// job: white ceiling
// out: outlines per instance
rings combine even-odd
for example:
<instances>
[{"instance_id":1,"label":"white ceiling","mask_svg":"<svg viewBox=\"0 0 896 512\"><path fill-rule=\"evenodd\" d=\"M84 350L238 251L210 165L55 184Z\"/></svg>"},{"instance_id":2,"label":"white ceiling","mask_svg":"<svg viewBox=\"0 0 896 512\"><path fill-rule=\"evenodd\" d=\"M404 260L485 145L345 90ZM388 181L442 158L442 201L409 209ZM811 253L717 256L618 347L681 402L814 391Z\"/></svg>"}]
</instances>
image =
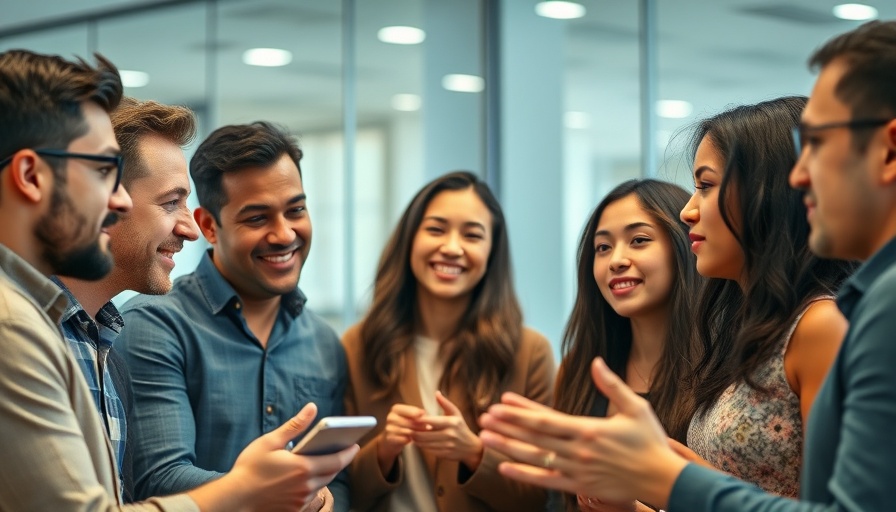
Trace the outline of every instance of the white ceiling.
<instances>
[{"instance_id":1,"label":"white ceiling","mask_svg":"<svg viewBox=\"0 0 896 512\"><path fill-rule=\"evenodd\" d=\"M100 21L93 29L83 24L0 39L0 50L18 46L68 55L86 55L93 45L122 68L135 68L151 73L151 82L146 88L129 91L133 95L202 108L209 91L219 98L219 122L247 121L260 118L272 118L301 130L336 129L342 124L342 3L334 0L220 0L214 70L219 78L210 88L205 79L210 69L206 57L206 4L192 3ZM813 77L804 64L811 50L831 36L857 26L857 22L839 21L829 14L836 0L657 0L659 97L686 100L694 105L694 114L685 120L659 120L665 136L696 118L729 105L794 93L807 93ZM579 0L589 9L585 18L567 22L567 33L565 109L586 112L592 117L590 137L599 153L638 155L638 2L631 0ZM376 41L376 31L384 25L405 24L427 27L423 0L358 1L356 21L358 118L361 123L386 123L395 116L406 115L390 109L392 94L420 91L424 67L422 46L395 46ZM128 7L172 3L164 1L108 0L4 0L0 32L32 24ZM240 63L241 51L257 46L290 48L295 61L283 68L253 68ZM896 0L870 0L884 18L896 18ZM477 31L476 19L458 30Z\"/></svg>"}]
</instances>

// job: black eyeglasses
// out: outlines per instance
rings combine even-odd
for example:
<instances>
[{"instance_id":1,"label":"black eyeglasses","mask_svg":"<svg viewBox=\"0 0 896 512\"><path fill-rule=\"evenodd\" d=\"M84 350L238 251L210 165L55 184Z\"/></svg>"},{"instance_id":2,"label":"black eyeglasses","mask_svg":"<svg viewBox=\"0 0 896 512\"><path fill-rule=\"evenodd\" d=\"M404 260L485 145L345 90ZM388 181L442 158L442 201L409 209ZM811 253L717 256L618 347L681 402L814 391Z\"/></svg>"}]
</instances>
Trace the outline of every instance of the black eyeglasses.
<instances>
[{"instance_id":1,"label":"black eyeglasses","mask_svg":"<svg viewBox=\"0 0 896 512\"><path fill-rule=\"evenodd\" d=\"M889 123L892 119L875 118L877 119L859 119L844 121L827 123L813 126L812 125L800 124L792 129L792 133L797 159L800 158L806 140L809 134L819 131L837 128L844 128L852 130L877 127Z\"/></svg>"},{"instance_id":2,"label":"black eyeglasses","mask_svg":"<svg viewBox=\"0 0 896 512\"><path fill-rule=\"evenodd\" d=\"M116 192L120 184L123 171L124 161L122 155L113 155L91 154L69 152L64 150L48 149L33 149L36 154L43 156L59 158L73 158L106 163L116 165L116 171L114 183L112 189L112 193ZM0 161L0 169L4 168L12 161L12 155ZM111 173L106 168L94 169L100 173L104 179Z\"/></svg>"}]
</instances>

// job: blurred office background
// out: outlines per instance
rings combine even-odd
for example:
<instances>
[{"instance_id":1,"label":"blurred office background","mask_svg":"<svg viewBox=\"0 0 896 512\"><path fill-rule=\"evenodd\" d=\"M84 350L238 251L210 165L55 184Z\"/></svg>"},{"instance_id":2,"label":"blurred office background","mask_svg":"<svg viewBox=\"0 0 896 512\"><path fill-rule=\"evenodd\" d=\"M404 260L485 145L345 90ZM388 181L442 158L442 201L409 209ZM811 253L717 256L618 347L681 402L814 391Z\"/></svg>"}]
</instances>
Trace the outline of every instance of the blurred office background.
<instances>
[{"instance_id":1,"label":"blurred office background","mask_svg":"<svg viewBox=\"0 0 896 512\"><path fill-rule=\"evenodd\" d=\"M498 193L508 218L516 283L528 324L546 334L557 346L573 300L576 239L590 211L607 190L629 178L652 176L675 181L691 189L689 162L684 146L690 124L731 104L759 101L786 94L808 94L814 77L804 64L811 51L829 37L855 27L868 17L896 18L896 1L870 0L865 6L839 7L837 0L578 0L570 3L515 0L5 0L0 19L0 50L23 48L70 57L102 52L120 67L129 96L191 106L200 118L200 140L218 125L265 119L283 124L298 136L305 153L303 172L314 229L312 252L300 279L311 308L327 317L339 333L365 313L379 252L406 203L425 182L452 169L469 169L486 178ZM176 276L193 270L205 243L190 244L177 258Z\"/></svg>"}]
</instances>

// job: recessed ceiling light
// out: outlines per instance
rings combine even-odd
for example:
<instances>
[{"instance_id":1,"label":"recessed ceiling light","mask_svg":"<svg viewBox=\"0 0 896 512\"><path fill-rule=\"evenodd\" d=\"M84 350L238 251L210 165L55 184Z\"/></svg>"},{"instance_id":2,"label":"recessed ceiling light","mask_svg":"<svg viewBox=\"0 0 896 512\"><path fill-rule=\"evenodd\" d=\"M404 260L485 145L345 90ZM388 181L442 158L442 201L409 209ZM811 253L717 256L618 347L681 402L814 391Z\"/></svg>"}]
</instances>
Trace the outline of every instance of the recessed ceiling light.
<instances>
[{"instance_id":1,"label":"recessed ceiling light","mask_svg":"<svg viewBox=\"0 0 896 512\"><path fill-rule=\"evenodd\" d=\"M836 5L833 9L833 14L840 19L860 21L877 18L878 14L877 9L869 5L852 3Z\"/></svg>"},{"instance_id":2,"label":"recessed ceiling light","mask_svg":"<svg viewBox=\"0 0 896 512\"><path fill-rule=\"evenodd\" d=\"M536 4L535 11L538 15L549 18L558 19L571 19L580 18L585 15L586 11L585 7L579 3L568 1L558 1L543 1Z\"/></svg>"},{"instance_id":3,"label":"recessed ceiling light","mask_svg":"<svg viewBox=\"0 0 896 512\"><path fill-rule=\"evenodd\" d=\"M380 29L377 34L379 40L386 43L406 45L410 45L422 43L425 39L425 32L419 28L407 26L388 26Z\"/></svg>"},{"instance_id":4,"label":"recessed ceiling light","mask_svg":"<svg viewBox=\"0 0 896 512\"><path fill-rule=\"evenodd\" d=\"M149 74L145 72L133 70L119 70L119 72L123 87L136 88L143 87L147 85L149 81Z\"/></svg>"},{"instance_id":5,"label":"recessed ceiling light","mask_svg":"<svg viewBox=\"0 0 896 512\"><path fill-rule=\"evenodd\" d=\"M564 124L567 129L586 129L590 127L590 117L587 113L578 111L569 111L564 113Z\"/></svg>"},{"instance_id":6,"label":"recessed ceiling light","mask_svg":"<svg viewBox=\"0 0 896 512\"><path fill-rule=\"evenodd\" d=\"M288 65L292 60L292 53L287 50L272 48L255 48L244 51L242 58L244 63L248 65L270 67L276 67Z\"/></svg>"},{"instance_id":7,"label":"recessed ceiling light","mask_svg":"<svg viewBox=\"0 0 896 512\"><path fill-rule=\"evenodd\" d=\"M693 107L691 103L681 100L659 100L656 104L657 113L660 117L667 118L678 119L687 117L693 112Z\"/></svg>"},{"instance_id":8,"label":"recessed ceiling light","mask_svg":"<svg viewBox=\"0 0 896 512\"><path fill-rule=\"evenodd\" d=\"M396 94L392 97L391 102L392 108L399 111L408 111L406 112L416 111L420 109L422 103L421 96L414 94L408 94L405 93L401 94Z\"/></svg>"},{"instance_id":9,"label":"recessed ceiling light","mask_svg":"<svg viewBox=\"0 0 896 512\"><path fill-rule=\"evenodd\" d=\"M448 74L443 77L442 82L443 88L450 91L475 93L480 92L484 89L484 79L478 76L463 74Z\"/></svg>"}]
</instances>

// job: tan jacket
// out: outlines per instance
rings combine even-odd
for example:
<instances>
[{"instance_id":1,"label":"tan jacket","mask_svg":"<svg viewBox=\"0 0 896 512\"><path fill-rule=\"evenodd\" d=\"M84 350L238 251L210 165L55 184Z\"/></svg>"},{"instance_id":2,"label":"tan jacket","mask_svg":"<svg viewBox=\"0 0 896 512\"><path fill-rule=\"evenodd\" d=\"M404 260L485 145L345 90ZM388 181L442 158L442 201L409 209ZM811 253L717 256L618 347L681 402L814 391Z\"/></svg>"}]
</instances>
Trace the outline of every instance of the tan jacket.
<instances>
[{"instance_id":1,"label":"tan jacket","mask_svg":"<svg viewBox=\"0 0 896 512\"><path fill-rule=\"evenodd\" d=\"M0 465L0 510L7 511L150 511L198 511L196 504L186 495L157 498L138 504L120 505L119 475L113 451L85 379L59 329L58 323L67 303L62 291L52 282L7 248L0 244L0 343L4 352L0 362L0 436L3 440L3 461Z\"/></svg>"},{"instance_id":2,"label":"tan jacket","mask_svg":"<svg viewBox=\"0 0 896 512\"><path fill-rule=\"evenodd\" d=\"M345 395L346 414L374 415L378 421L376 429L361 440L361 450L350 467L350 480L353 510L374 511L388 511L390 493L398 487L403 478L403 464L400 455L398 463L398 478L394 482L386 480L379 467L374 439L383 429L391 406L396 403L404 403L423 408L418 385L415 359L407 356L404 376L397 393L385 398L374 398L374 388L363 372L364 363L360 335L360 326L356 325L349 329L343 337L349 369L350 382ZM521 484L503 477L497 471L498 463L508 459L487 448L480 465L463 483L459 481L459 462L423 455L433 483L432 491L439 510L444 512L511 511L543 511L546 495L542 489ZM547 405L551 400L555 369L551 347L543 336L530 329L524 329L522 340L516 352L515 371L503 391L512 391ZM479 433L477 418L467 416L469 407L464 397L455 390L448 389L446 396L464 412L466 422L473 432Z\"/></svg>"}]
</instances>

